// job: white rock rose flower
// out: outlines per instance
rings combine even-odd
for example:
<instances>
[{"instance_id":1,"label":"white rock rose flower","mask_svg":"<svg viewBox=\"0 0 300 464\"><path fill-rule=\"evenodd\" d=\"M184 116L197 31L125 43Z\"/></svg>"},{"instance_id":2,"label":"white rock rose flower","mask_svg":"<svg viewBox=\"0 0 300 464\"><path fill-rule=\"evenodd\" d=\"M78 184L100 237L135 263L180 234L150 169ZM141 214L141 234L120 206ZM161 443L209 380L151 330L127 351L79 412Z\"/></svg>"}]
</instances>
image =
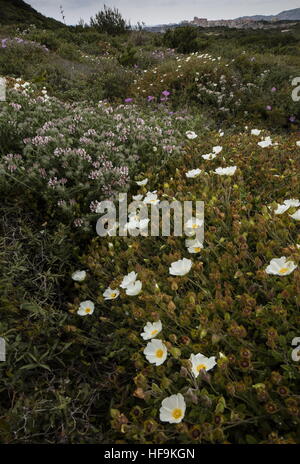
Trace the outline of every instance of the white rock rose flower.
<instances>
[{"instance_id":1,"label":"white rock rose flower","mask_svg":"<svg viewBox=\"0 0 300 464\"><path fill-rule=\"evenodd\" d=\"M300 221L300 209L298 210L294 213L295 214L289 215L295 220Z\"/></svg>"},{"instance_id":2,"label":"white rock rose flower","mask_svg":"<svg viewBox=\"0 0 300 464\"><path fill-rule=\"evenodd\" d=\"M145 179L141 181L136 181L136 184L139 186L145 186L148 182L148 178Z\"/></svg>"},{"instance_id":3,"label":"white rock rose flower","mask_svg":"<svg viewBox=\"0 0 300 464\"><path fill-rule=\"evenodd\" d=\"M290 206L282 204L284 205L278 205L277 209L274 212L274 214L279 215L283 214L285 212L290 208L288 207Z\"/></svg>"},{"instance_id":4,"label":"white rock rose flower","mask_svg":"<svg viewBox=\"0 0 300 464\"><path fill-rule=\"evenodd\" d=\"M286 199L282 205L278 205L277 209L273 212L277 215L282 214L292 207L299 207L300 205L300 201L297 199L288 199L287 201Z\"/></svg>"},{"instance_id":5,"label":"white rock rose flower","mask_svg":"<svg viewBox=\"0 0 300 464\"><path fill-rule=\"evenodd\" d=\"M94 304L92 301L88 300L81 302L79 308L77 312L77 314L81 316L85 316L93 314L94 310Z\"/></svg>"},{"instance_id":6,"label":"white rock rose flower","mask_svg":"<svg viewBox=\"0 0 300 464\"><path fill-rule=\"evenodd\" d=\"M110 288L107 288L103 294L103 296L105 299L106 300L111 300L116 299L119 295L120 293L118 289L114 289L114 290L109 287Z\"/></svg>"},{"instance_id":7,"label":"white rock rose flower","mask_svg":"<svg viewBox=\"0 0 300 464\"><path fill-rule=\"evenodd\" d=\"M222 176L226 175L229 176L233 176L235 174L237 167L238 166L230 166L232 167L220 168L222 167L217 168L214 172L219 175Z\"/></svg>"},{"instance_id":8,"label":"white rock rose flower","mask_svg":"<svg viewBox=\"0 0 300 464\"><path fill-rule=\"evenodd\" d=\"M169 268L169 272L171 275L178 276L183 276L187 274L191 269L192 265L193 264L191 260L184 258L181 260L179 260L175 262L171 263L171 265Z\"/></svg>"},{"instance_id":9,"label":"white rock rose flower","mask_svg":"<svg viewBox=\"0 0 300 464\"><path fill-rule=\"evenodd\" d=\"M143 195L134 195L136 196L132 196L132 199L135 201L142 201L143 197Z\"/></svg>"},{"instance_id":10,"label":"white rock rose flower","mask_svg":"<svg viewBox=\"0 0 300 464\"><path fill-rule=\"evenodd\" d=\"M189 171L185 174L187 178L194 178L198 176L199 176L202 171L199 169L194 169Z\"/></svg>"},{"instance_id":11,"label":"white rock rose flower","mask_svg":"<svg viewBox=\"0 0 300 464\"><path fill-rule=\"evenodd\" d=\"M223 147L221 146L216 146L214 147L213 148L213 153L218 154L223 150Z\"/></svg>"},{"instance_id":12,"label":"white rock rose flower","mask_svg":"<svg viewBox=\"0 0 300 464\"><path fill-rule=\"evenodd\" d=\"M142 282L139 280L137 280L126 287L126 294L129 296L135 296L139 294L141 292L142 288Z\"/></svg>"},{"instance_id":13,"label":"white rock rose flower","mask_svg":"<svg viewBox=\"0 0 300 464\"><path fill-rule=\"evenodd\" d=\"M136 273L133 271L131 272L125 276L124 277L120 285L121 288L125 289L136 281L137 277L137 273Z\"/></svg>"},{"instance_id":14,"label":"white rock rose flower","mask_svg":"<svg viewBox=\"0 0 300 464\"><path fill-rule=\"evenodd\" d=\"M153 323L149 322L148 321L144 327L144 331L145 332L141 333L141 337L145 340L149 340L156 337L161 331L162 329L162 324L160 320L158 321Z\"/></svg>"},{"instance_id":15,"label":"white rock rose flower","mask_svg":"<svg viewBox=\"0 0 300 464\"><path fill-rule=\"evenodd\" d=\"M297 199L287 199L289 200L285 200L284 203L286 205L289 207L299 207L300 205L300 201Z\"/></svg>"},{"instance_id":16,"label":"white rock rose flower","mask_svg":"<svg viewBox=\"0 0 300 464\"><path fill-rule=\"evenodd\" d=\"M204 221L195 217L190 219L185 223L184 230L186 235L194 235L203 225Z\"/></svg>"},{"instance_id":17,"label":"white rock rose flower","mask_svg":"<svg viewBox=\"0 0 300 464\"><path fill-rule=\"evenodd\" d=\"M160 340L154 339L149 342L148 343L143 352L145 356L149 363L154 364L157 366L159 366L163 364L167 357L167 349L163 342Z\"/></svg>"},{"instance_id":18,"label":"white rock rose flower","mask_svg":"<svg viewBox=\"0 0 300 464\"><path fill-rule=\"evenodd\" d=\"M187 131L186 133L186 137L190 140L196 139L198 136L195 132L191 131Z\"/></svg>"},{"instance_id":19,"label":"white rock rose flower","mask_svg":"<svg viewBox=\"0 0 300 464\"><path fill-rule=\"evenodd\" d=\"M271 138L269 136L267 137L263 140L259 142L258 143L259 146L263 148L266 148L273 145Z\"/></svg>"},{"instance_id":20,"label":"white rock rose flower","mask_svg":"<svg viewBox=\"0 0 300 464\"><path fill-rule=\"evenodd\" d=\"M180 394L172 395L164 399L162 402L160 410L160 420L163 422L167 422L172 424L181 422L185 415L186 408L186 404L183 395L179 393Z\"/></svg>"},{"instance_id":21,"label":"white rock rose flower","mask_svg":"<svg viewBox=\"0 0 300 464\"><path fill-rule=\"evenodd\" d=\"M144 204L154 204L154 205L158 204L160 200L158 198L157 194L154 192L148 192L143 201Z\"/></svg>"},{"instance_id":22,"label":"white rock rose flower","mask_svg":"<svg viewBox=\"0 0 300 464\"><path fill-rule=\"evenodd\" d=\"M202 155L202 158L206 160L211 160L215 159L217 155L215 153L212 153L208 154Z\"/></svg>"},{"instance_id":23,"label":"white rock rose flower","mask_svg":"<svg viewBox=\"0 0 300 464\"><path fill-rule=\"evenodd\" d=\"M288 261L286 257L282 257L280 258L276 258L272 259L266 269L266 273L273 275L285 276L291 274L297 267L297 265L292 261Z\"/></svg>"},{"instance_id":24,"label":"white rock rose flower","mask_svg":"<svg viewBox=\"0 0 300 464\"><path fill-rule=\"evenodd\" d=\"M207 372L213 368L217 363L216 364L216 359L214 356L209 358L205 357L203 354L199 353L195 355L191 353L190 360L192 367L192 372L196 378L197 378L201 370L205 370Z\"/></svg>"},{"instance_id":25,"label":"white rock rose flower","mask_svg":"<svg viewBox=\"0 0 300 464\"><path fill-rule=\"evenodd\" d=\"M200 253L202 251L203 247L203 242L202 244L199 240L195 240L193 243L189 243L189 245L188 249L189 253L193 254Z\"/></svg>"},{"instance_id":26,"label":"white rock rose flower","mask_svg":"<svg viewBox=\"0 0 300 464\"><path fill-rule=\"evenodd\" d=\"M87 273L86 275L86 271L82 270L84 271L77 270L79 271L75 271L72 275L72 278L74 281L81 282L85 280Z\"/></svg>"}]
</instances>

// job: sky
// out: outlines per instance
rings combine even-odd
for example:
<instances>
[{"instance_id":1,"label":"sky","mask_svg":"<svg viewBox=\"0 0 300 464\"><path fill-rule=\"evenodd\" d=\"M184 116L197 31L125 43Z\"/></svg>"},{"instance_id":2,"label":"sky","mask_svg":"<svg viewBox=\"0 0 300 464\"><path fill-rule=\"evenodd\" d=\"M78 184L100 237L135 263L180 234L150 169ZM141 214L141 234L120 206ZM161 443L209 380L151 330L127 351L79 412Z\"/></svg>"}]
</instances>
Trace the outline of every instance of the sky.
<instances>
[{"instance_id":1,"label":"sky","mask_svg":"<svg viewBox=\"0 0 300 464\"><path fill-rule=\"evenodd\" d=\"M37 10L45 15L56 19L61 20L60 5L62 5L64 10L67 24L77 24L81 18L85 21L89 23L90 17L103 8L104 3L108 6L115 6L122 13L123 17L130 21L132 25L142 21L149 25L178 22L185 20L191 20L195 16L211 19L230 19L242 16L261 14L277 14L282 11L300 7L300 0L183 0L107 0L104 2L100 0L24 0Z\"/></svg>"}]
</instances>

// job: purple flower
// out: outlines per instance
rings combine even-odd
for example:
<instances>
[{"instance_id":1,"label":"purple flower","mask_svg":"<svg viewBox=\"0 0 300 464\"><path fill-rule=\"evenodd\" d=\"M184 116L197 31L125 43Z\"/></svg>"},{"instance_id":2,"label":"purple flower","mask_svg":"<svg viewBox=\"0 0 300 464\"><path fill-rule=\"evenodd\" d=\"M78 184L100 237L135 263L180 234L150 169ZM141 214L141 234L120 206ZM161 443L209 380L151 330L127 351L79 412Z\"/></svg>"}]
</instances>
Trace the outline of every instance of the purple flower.
<instances>
[{"instance_id":1,"label":"purple flower","mask_svg":"<svg viewBox=\"0 0 300 464\"><path fill-rule=\"evenodd\" d=\"M148 102L150 102L154 100L156 98L153 96L148 96L147 98Z\"/></svg>"},{"instance_id":2,"label":"purple flower","mask_svg":"<svg viewBox=\"0 0 300 464\"><path fill-rule=\"evenodd\" d=\"M125 101L125 103L131 103L133 100L133 98L127 98L123 101Z\"/></svg>"},{"instance_id":3,"label":"purple flower","mask_svg":"<svg viewBox=\"0 0 300 464\"><path fill-rule=\"evenodd\" d=\"M277 90L277 88L276 87L272 87L271 92L276 92Z\"/></svg>"},{"instance_id":4,"label":"purple flower","mask_svg":"<svg viewBox=\"0 0 300 464\"><path fill-rule=\"evenodd\" d=\"M273 110L272 109L272 106L268 105L267 107L266 105L266 110L269 111Z\"/></svg>"},{"instance_id":5,"label":"purple flower","mask_svg":"<svg viewBox=\"0 0 300 464\"><path fill-rule=\"evenodd\" d=\"M296 117L295 116L291 116L289 119L289 121L293 123L294 122L296 121Z\"/></svg>"},{"instance_id":6,"label":"purple flower","mask_svg":"<svg viewBox=\"0 0 300 464\"><path fill-rule=\"evenodd\" d=\"M163 94L166 98L167 97L170 95L170 92L166 90L162 92L162 96Z\"/></svg>"}]
</instances>

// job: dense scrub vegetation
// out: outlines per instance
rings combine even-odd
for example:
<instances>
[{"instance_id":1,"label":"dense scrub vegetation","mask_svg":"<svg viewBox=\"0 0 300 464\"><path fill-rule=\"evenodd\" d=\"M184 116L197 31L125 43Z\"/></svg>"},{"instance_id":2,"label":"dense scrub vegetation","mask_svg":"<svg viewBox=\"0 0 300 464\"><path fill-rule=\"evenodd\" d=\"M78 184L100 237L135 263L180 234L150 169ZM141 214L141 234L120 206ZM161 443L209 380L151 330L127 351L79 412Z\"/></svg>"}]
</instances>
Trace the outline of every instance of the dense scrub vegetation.
<instances>
[{"instance_id":1,"label":"dense scrub vegetation","mask_svg":"<svg viewBox=\"0 0 300 464\"><path fill-rule=\"evenodd\" d=\"M162 35L133 29L113 36L99 31L96 27L59 27L54 30L26 25L0 27L0 74L7 78L7 101L0 104L0 155L1 223L0 334L7 342L7 361L0 363L0 441L11 443L299 443L300 430L299 363L292 359L292 340L299 335L300 275L300 233L297 212L300 204L299 103L292 101L292 79L300 74L300 27L294 25L289 32L179 29ZM95 228L100 200L115 199L120 192L151 199L203 200L205 204L205 241L200 250L188 250L182 237L98 237ZM143 352L149 340L141 336L147 323L160 323L157 338L168 355L161 365L151 364ZM177 423L166 423L160 413L162 401L173 394L181 394L187 407L183 418L179 413ZM190 357L199 353L215 359L212 369L192 374ZM168 269L183 257L191 261L191 268L185 275L175 276ZM134 271L142 285L140 293L121 286L123 278ZM284 256L289 260L276 274L265 272L272 259Z\"/></svg>"}]
</instances>

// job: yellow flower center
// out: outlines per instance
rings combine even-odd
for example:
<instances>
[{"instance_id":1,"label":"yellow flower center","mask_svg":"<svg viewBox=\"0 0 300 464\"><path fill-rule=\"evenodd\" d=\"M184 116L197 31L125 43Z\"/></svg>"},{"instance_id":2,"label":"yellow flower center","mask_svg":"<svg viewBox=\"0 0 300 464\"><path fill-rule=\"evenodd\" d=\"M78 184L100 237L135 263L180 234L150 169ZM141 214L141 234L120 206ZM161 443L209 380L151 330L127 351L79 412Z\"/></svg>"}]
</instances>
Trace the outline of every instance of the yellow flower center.
<instances>
[{"instance_id":1,"label":"yellow flower center","mask_svg":"<svg viewBox=\"0 0 300 464\"><path fill-rule=\"evenodd\" d=\"M182 410L179 408L175 408L172 412L172 416L174 419L178 419L182 417Z\"/></svg>"},{"instance_id":2,"label":"yellow flower center","mask_svg":"<svg viewBox=\"0 0 300 464\"><path fill-rule=\"evenodd\" d=\"M151 333L151 335L154 335L158 333L158 330L153 330Z\"/></svg>"},{"instance_id":3,"label":"yellow flower center","mask_svg":"<svg viewBox=\"0 0 300 464\"><path fill-rule=\"evenodd\" d=\"M158 349L157 351L156 349L156 357L158 358L162 358L164 354L164 351L162 349Z\"/></svg>"},{"instance_id":4,"label":"yellow flower center","mask_svg":"<svg viewBox=\"0 0 300 464\"><path fill-rule=\"evenodd\" d=\"M196 247L194 250L196 251L194 252L198 252L197 253L201 251L201 248L200 247Z\"/></svg>"},{"instance_id":5,"label":"yellow flower center","mask_svg":"<svg viewBox=\"0 0 300 464\"><path fill-rule=\"evenodd\" d=\"M289 270L286 266L285 268L281 268L279 271L280 274L284 274Z\"/></svg>"},{"instance_id":6,"label":"yellow flower center","mask_svg":"<svg viewBox=\"0 0 300 464\"><path fill-rule=\"evenodd\" d=\"M198 372L200 372L200 370L204 369L207 367L203 364L199 364L196 369L197 369Z\"/></svg>"},{"instance_id":7,"label":"yellow flower center","mask_svg":"<svg viewBox=\"0 0 300 464\"><path fill-rule=\"evenodd\" d=\"M192 227L192 229L196 229L198 226L198 224L193 224Z\"/></svg>"},{"instance_id":8,"label":"yellow flower center","mask_svg":"<svg viewBox=\"0 0 300 464\"><path fill-rule=\"evenodd\" d=\"M85 310L86 315L87 314L91 313L91 308L87 307Z\"/></svg>"},{"instance_id":9,"label":"yellow flower center","mask_svg":"<svg viewBox=\"0 0 300 464\"><path fill-rule=\"evenodd\" d=\"M114 298L118 295L116 293L112 293L111 296L111 298Z\"/></svg>"}]
</instances>

